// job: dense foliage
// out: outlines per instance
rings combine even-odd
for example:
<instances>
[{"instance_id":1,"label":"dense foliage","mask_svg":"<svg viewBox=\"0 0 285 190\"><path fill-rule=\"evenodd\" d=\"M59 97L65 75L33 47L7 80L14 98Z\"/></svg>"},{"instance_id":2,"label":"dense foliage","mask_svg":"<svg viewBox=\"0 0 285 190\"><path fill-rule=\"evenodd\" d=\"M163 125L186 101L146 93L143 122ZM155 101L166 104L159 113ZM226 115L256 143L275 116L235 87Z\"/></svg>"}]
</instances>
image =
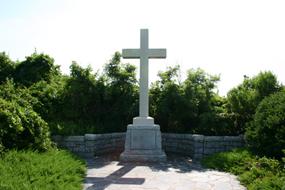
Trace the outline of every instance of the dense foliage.
<instances>
[{"instance_id":1,"label":"dense foliage","mask_svg":"<svg viewBox=\"0 0 285 190\"><path fill-rule=\"evenodd\" d=\"M0 52L0 84L1 84L6 81L7 78L11 78L12 77L14 73L14 69L15 65L10 59L8 55L4 52Z\"/></svg>"},{"instance_id":2,"label":"dense foliage","mask_svg":"<svg viewBox=\"0 0 285 190\"><path fill-rule=\"evenodd\" d=\"M37 104L37 99L30 95L27 89L16 89L12 81L7 81L6 83L0 86L0 142L1 146L7 148L7 149L18 148L18 149L29 148L40 150L48 150L51 146L51 142L49 138L49 132L48 125L33 109L33 105Z\"/></svg>"},{"instance_id":3,"label":"dense foliage","mask_svg":"<svg viewBox=\"0 0 285 190\"><path fill-rule=\"evenodd\" d=\"M1 156L0 161L0 190L34 190L38 189L43 190L81 190L84 177L85 173L85 163L69 153L65 151L58 151L54 150L43 153L40 153L32 151L17 151L13 150L8 152Z\"/></svg>"},{"instance_id":4,"label":"dense foliage","mask_svg":"<svg viewBox=\"0 0 285 190\"><path fill-rule=\"evenodd\" d=\"M266 97L276 92L280 91L281 87L278 82L276 76L270 72L261 72L256 76L252 78L244 77L244 82L231 90L230 90L227 96L228 101L227 108L234 122L234 128L240 132L238 133L244 133L245 129L246 123L252 120L255 113L257 107L262 100Z\"/></svg>"},{"instance_id":5,"label":"dense foliage","mask_svg":"<svg viewBox=\"0 0 285 190\"><path fill-rule=\"evenodd\" d=\"M160 80L153 84L150 90L151 110L151 114L162 127L162 132L180 132L197 133L211 135L234 134L230 126L230 120L224 117L225 110L223 106L225 103L225 99L219 96L215 91L216 84L219 80L219 76L213 76L206 73L202 69L193 70L189 70L187 76L186 80L182 82L178 80L179 67L177 66L173 68L169 67L167 71L159 73Z\"/></svg>"},{"instance_id":6,"label":"dense foliage","mask_svg":"<svg viewBox=\"0 0 285 190\"><path fill-rule=\"evenodd\" d=\"M258 105L257 110L252 121L248 125L246 133L246 138L250 147L258 153L263 154L267 156L273 156L277 158L281 158L283 153L282 154L282 149L285 149L285 91L281 91L263 99L263 101Z\"/></svg>"},{"instance_id":7,"label":"dense foliage","mask_svg":"<svg viewBox=\"0 0 285 190\"><path fill-rule=\"evenodd\" d=\"M90 67L84 68L80 67L77 63L73 62L70 68L71 70L71 76L66 79L60 98L59 96L60 101L57 105L60 111L57 115L56 123L53 116L53 128L58 134L65 133L80 134L88 132L91 133L102 133L118 131L125 131L127 124L131 122L133 117L136 116L138 108L138 92L135 74L135 67L129 64L121 64L120 60L121 58L120 53L115 53L112 59L105 66L103 75L99 75L98 73L92 74L92 71Z\"/></svg>"},{"instance_id":8,"label":"dense foliage","mask_svg":"<svg viewBox=\"0 0 285 190\"><path fill-rule=\"evenodd\" d=\"M250 151L243 149L237 149L230 152L218 153L205 158L202 160L203 165L210 168L233 173L234 174L239 176L239 180L245 185L246 185L248 190L283 190L285 187L285 170L284 166L285 156L282 161L280 161L263 157L258 157L253 155Z\"/></svg>"},{"instance_id":9,"label":"dense foliage","mask_svg":"<svg viewBox=\"0 0 285 190\"><path fill-rule=\"evenodd\" d=\"M93 72L91 67L83 68L75 62L71 63L69 76L61 74L58 66L54 64L53 58L44 54L39 54L35 52L23 61L12 62L6 53L0 53L0 89L1 115L0 150L6 147L30 147L22 142L31 140L31 144L38 144L34 148L41 149L50 146L49 137L49 130L53 134L76 135L87 133L104 133L125 131L128 124L132 122L132 118L138 115L138 82L136 78L136 67L130 64L121 63L121 55L117 51L104 68L103 72ZM281 90L282 86L278 82L275 75L270 72L262 72L251 78L245 77L243 83L230 91L226 97L219 96L216 87L220 76L211 75L200 69L192 69L188 71L184 82L179 79L180 68L177 66L158 73L159 80L150 85L150 114L161 127L162 132L197 133L208 135L236 135L245 133L245 127L253 118L259 103L266 97ZM11 143L6 142L8 137L12 139Z\"/></svg>"},{"instance_id":10,"label":"dense foliage","mask_svg":"<svg viewBox=\"0 0 285 190\"><path fill-rule=\"evenodd\" d=\"M58 75L59 73L59 67L54 65L54 59L47 55L43 54L38 54L35 52L30 56L26 57L26 60L25 60L19 64L16 65L15 71L13 77L17 83L24 84L22 85L29 86L35 83L43 80L45 81L49 81L54 75Z\"/></svg>"}]
</instances>

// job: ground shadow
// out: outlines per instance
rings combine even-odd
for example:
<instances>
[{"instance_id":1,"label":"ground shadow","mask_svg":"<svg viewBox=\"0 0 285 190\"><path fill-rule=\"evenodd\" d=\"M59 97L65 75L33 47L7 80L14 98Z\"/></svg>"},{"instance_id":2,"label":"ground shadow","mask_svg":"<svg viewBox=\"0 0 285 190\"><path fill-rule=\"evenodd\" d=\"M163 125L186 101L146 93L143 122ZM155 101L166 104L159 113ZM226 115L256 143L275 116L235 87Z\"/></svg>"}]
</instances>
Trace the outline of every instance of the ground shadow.
<instances>
[{"instance_id":1,"label":"ground shadow","mask_svg":"<svg viewBox=\"0 0 285 190\"><path fill-rule=\"evenodd\" d=\"M85 183L92 184L94 184L85 189L88 190L103 190L112 184L120 184L139 185L143 184L145 182L145 178L130 178L122 177L136 167L137 166L133 165L125 164L124 166L119 169L109 175L105 177L86 177L85 179Z\"/></svg>"},{"instance_id":2,"label":"ground shadow","mask_svg":"<svg viewBox=\"0 0 285 190\"><path fill-rule=\"evenodd\" d=\"M166 172L170 171L171 172L175 171L177 173L185 173L197 172L202 173L207 172L210 170L201 166L200 162L196 161L192 161L191 157L183 155L174 154L168 153L166 162L158 162L154 163L146 162L119 162L119 154L111 154L98 156L86 159L89 171L88 176L96 176L97 177L85 177L85 190L103 190L107 188L112 184L121 185L127 185L127 186L119 186L126 188L129 185L138 185L138 187L143 187L145 182L146 183L150 182L146 179L148 176L139 174L133 175L126 175L130 172L135 169L139 169L139 171L143 171L136 167L142 166L146 166L154 172L153 176L157 175L154 173L162 171ZM103 168L101 167L105 167L103 172L98 175L98 169ZM144 176L143 178L139 176ZM95 175L92 173L93 171Z\"/></svg>"},{"instance_id":3,"label":"ground shadow","mask_svg":"<svg viewBox=\"0 0 285 190\"><path fill-rule=\"evenodd\" d=\"M107 154L90 158L84 159L87 161L87 165L88 169L96 168L100 168L110 164L110 163L114 162L118 165L125 167L147 166L153 170L154 171L167 171L171 168L176 170L176 172L183 173L190 172L193 170L202 172L207 170L206 169L202 167L199 161L193 161L191 157L190 156L180 155L172 153L167 153L167 161L165 162L157 162L153 163L149 162L119 162L119 153L114 153L112 154Z\"/></svg>"}]
</instances>

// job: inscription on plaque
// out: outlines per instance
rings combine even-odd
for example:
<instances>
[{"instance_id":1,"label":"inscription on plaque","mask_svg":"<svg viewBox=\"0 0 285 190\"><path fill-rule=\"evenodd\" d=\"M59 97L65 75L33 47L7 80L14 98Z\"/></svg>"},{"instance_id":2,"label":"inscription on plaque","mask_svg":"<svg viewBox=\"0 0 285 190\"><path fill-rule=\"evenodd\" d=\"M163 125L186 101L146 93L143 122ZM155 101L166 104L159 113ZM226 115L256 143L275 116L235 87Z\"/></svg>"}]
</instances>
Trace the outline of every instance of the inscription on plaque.
<instances>
[{"instance_id":1,"label":"inscription on plaque","mask_svg":"<svg viewBox=\"0 0 285 190\"><path fill-rule=\"evenodd\" d=\"M156 133L155 133L151 130L140 130L136 131L132 131L134 132L131 134L131 149L155 149L156 147Z\"/></svg>"}]
</instances>

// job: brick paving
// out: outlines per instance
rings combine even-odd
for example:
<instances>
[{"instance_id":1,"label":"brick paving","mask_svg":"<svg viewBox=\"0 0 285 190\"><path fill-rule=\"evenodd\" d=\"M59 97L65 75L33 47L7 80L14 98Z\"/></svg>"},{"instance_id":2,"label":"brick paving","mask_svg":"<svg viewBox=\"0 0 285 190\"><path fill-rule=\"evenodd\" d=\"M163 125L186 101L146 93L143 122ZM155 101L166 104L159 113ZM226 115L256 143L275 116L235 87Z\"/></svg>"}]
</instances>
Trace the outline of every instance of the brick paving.
<instances>
[{"instance_id":1,"label":"brick paving","mask_svg":"<svg viewBox=\"0 0 285 190\"><path fill-rule=\"evenodd\" d=\"M87 159L88 169L84 185L84 190L247 190L238 181L236 176L223 172L213 170L205 169L198 163L192 162L191 158L172 155L168 155L168 161L165 163L121 163L117 161L118 156L102 156L91 159Z\"/></svg>"}]
</instances>

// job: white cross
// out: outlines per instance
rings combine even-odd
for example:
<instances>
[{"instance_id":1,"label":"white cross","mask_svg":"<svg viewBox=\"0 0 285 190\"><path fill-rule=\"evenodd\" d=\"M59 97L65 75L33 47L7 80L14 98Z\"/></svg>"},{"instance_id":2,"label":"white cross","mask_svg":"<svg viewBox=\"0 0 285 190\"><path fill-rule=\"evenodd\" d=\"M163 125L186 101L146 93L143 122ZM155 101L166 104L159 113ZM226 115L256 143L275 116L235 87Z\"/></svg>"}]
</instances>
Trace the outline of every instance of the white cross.
<instances>
[{"instance_id":1,"label":"white cross","mask_svg":"<svg viewBox=\"0 0 285 190\"><path fill-rule=\"evenodd\" d=\"M140 32L140 49L123 49L122 53L122 57L124 58L135 59L140 59L140 83L139 110L139 117L138 119L144 120L148 118L149 114L149 108L148 87L148 59L151 58L166 58L166 49L149 49L148 40L148 29L141 29Z\"/></svg>"}]
</instances>

